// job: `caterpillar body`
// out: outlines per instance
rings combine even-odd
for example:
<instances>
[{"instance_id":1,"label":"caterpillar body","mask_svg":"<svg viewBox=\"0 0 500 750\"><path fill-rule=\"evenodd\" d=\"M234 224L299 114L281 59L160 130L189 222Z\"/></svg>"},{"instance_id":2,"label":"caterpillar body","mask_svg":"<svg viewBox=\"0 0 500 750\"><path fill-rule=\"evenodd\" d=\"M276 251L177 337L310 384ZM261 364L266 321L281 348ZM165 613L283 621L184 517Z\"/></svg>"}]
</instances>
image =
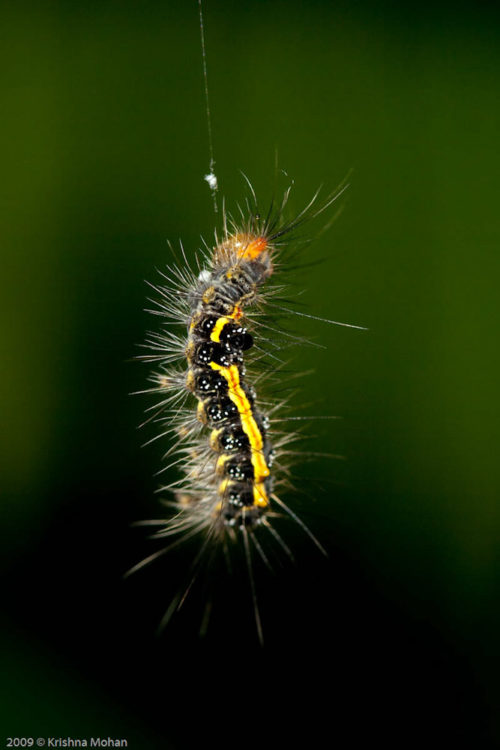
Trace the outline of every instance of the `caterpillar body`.
<instances>
[{"instance_id":1,"label":"caterpillar body","mask_svg":"<svg viewBox=\"0 0 500 750\"><path fill-rule=\"evenodd\" d=\"M167 504L173 509L169 520L147 522L161 526L155 538L173 538L169 546L152 555L133 569L137 569L184 539L203 534L203 540L197 561L212 543L226 547L227 540L236 541L242 536L249 571L259 636L262 640L251 565L250 541L267 564L267 559L261 535L267 533L292 557L290 550L273 525L273 519L286 513L296 520L322 550L320 544L305 525L279 496L280 486L287 482L286 456L289 444L297 439L297 433L275 430L276 415L287 399L264 405L259 392L263 381L276 374L280 366L263 365L256 381L247 365L265 362L266 346L272 357L289 343L295 344L303 340L271 324L268 306L286 314L294 311L281 305L282 285L270 286L269 279L282 261L282 248L299 225L321 213L343 192L344 187L314 209L317 196L290 222L283 218L290 190L286 192L277 210L270 209L265 219L260 218L253 192L253 204L247 201L250 217L241 227L224 214L224 234L213 250L205 249L196 274L191 270L182 249L184 264L168 267L167 286L153 286L160 296L158 313L166 318L166 330L159 334L152 334L145 344L153 352L140 358L160 363L160 371L154 374L152 392L161 396L161 402L154 407L153 417L166 426L161 435L172 435L176 440L167 455L175 458L163 471L174 465L180 467L181 478L161 488L175 495ZM167 617L181 604L191 584L172 604ZM183 327L182 335L168 329L171 325ZM269 338L269 331L279 332L279 338Z\"/></svg>"}]
</instances>

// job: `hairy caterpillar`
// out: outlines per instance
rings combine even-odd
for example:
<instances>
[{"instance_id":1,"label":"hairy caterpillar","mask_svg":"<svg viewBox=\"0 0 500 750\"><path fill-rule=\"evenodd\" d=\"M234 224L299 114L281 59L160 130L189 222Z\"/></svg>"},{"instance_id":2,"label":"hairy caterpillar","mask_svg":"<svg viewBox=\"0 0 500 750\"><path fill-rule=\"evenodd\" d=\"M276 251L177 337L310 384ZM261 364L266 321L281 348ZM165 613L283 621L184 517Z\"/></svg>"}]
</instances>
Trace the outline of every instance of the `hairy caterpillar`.
<instances>
[{"instance_id":1,"label":"hairy caterpillar","mask_svg":"<svg viewBox=\"0 0 500 750\"><path fill-rule=\"evenodd\" d=\"M266 405L261 398L265 379L280 378L277 353L288 345L303 341L276 325L275 315L294 312L282 304L283 285L272 284L271 277L284 263L284 248L290 248L294 230L305 221L318 216L338 198L344 187L315 208L316 196L292 221L286 221L284 214L290 191L289 187L277 209L272 204L264 219L260 216L254 192L247 203L248 217L238 224L223 212L223 235L212 250L207 245L198 260L197 272L191 270L181 244L183 264L168 267L167 284L153 287L160 296L158 313L165 319L165 331L151 335L145 344L152 352L140 358L159 363L159 371L154 374L152 392L161 396L152 417L164 425L161 435L176 439L166 455L175 457L166 469L177 465L181 477L162 488L175 496L167 504L173 509L169 519L147 522L162 526L154 537L173 541L135 567L134 571L181 541L199 535L203 536L197 561L215 545L223 548L242 539L248 566L259 638L263 640L253 581L250 549L252 544L267 564L264 536L272 538L291 556L290 550L272 523L283 512L293 517L322 550L312 533L280 497L280 489L287 484L286 458L289 446L298 434L279 428L279 414L287 399ZM192 582L168 609L167 620L182 601ZM265 360L266 348L272 364Z\"/></svg>"},{"instance_id":2,"label":"hairy caterpillar","mask_svg":"<svg viewBox=\"0 0 500 750\"><path fill-rule=\"evenodd\" d=\"M324 553L316 537L280 497L282 487L290 486L286 459L295 453L288 446L298 438L297 433L278 428L287 398L265 404L260 393L265 380L277 379L283 391L280 351L288 345L305 342L279 327L275 316L293 313L320 320L282 305L283 284L273 285L269 278L285 264L284 248L291 246L296 227L322 213L344 192L345 185L317 206L318 191L308 205L291 221L284 218L291 187L286 190L278 207L272 202L264 219L260 214L252 185L246 180L252 194L241 222L236 222L222 209L223 235L220 241L215 233L215 248L205 247L197 261L197 271L192 271L181 244L183 263L168 267L167 284L153 287L160 296L157 313L166 319L164 332L151 334L145 345L153 352L140 358L160 365L149 391L160 395L160 402L154 408L152 420L165 424L160 436L175 438L166 455L175 457L162 471L178 466L181 477L161 488L175 497L165 502L172 510L167 520L144 522L162 527L153 537L170 540L169 544L131 569L130 574L184 540L201 534L203 541L191 569L195 570L184 590L173 599L162 624L181 606L197 575L202 560L213 557L212 549L228 550L228 545L242 539L248 569L259 641L263 640L252 569L251 542L266 565L270 567L262 540L266 533L292 558L291 551L272 523L283 512L293 518ZM209 152L209 173L204 177L211 190L216 215L218 182L215 175L202 2L198 0ZM324 322L360 328L337 321ZM183 329L178 334L170 326Z\"/></svg>"}]
</instances>

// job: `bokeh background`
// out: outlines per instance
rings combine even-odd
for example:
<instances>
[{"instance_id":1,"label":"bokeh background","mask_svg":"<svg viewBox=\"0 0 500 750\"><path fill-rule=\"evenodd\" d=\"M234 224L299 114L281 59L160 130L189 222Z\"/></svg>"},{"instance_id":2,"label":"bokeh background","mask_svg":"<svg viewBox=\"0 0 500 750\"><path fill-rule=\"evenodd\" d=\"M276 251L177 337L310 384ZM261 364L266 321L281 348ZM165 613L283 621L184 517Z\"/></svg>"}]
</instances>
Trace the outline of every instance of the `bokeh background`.
<instances>
[{"instance_id":1,"label":"bokeh background","mask_svg":"<svg viewBox=\"0 0 500 750\"><path fill-rule=\"evenodd\" d=\"M266 644L262 650L256 642L246 576L236 574L223 589L206 638L196 636L202 591L159 639L154 628L184 577L193 551L182 551L124 582L121 574L153 549L132 521L158 515L155 477L166 443L140 448L155 432L137 429L148 399L128 394L144 387L148 368L131 361L155 320L145 312L147 286L172 258L167 242L182 240L190 258L217 224L206 183L208 153L197 4L193 1L3 3L0 55L2 80L0 220L2 279L1 553L4 565L2 636L4 736L120 737L136 748L191 748L201 742L227 746L248 741L267 746L291 741L353 747L364 738L407 748L414 739L471 747L498 746L500 558L498 350L500 60L498 8L488 3L205 1L205 23L216 170L229 209L245 198L244 170L265 206L272 195L276 159L294 182L290 210L299 211L321 183L329 192L350 173L341 216L305 253L322 263L296 273L304 311L369 327L363 332L304 321L296 329L328 348L301 348L297 369L316 369L295 401L311 401L310 413L343 417L314 424L312 441L322 451L343 454L345 461L296 462L297 497L286 496L329 550L327 561L292 523L282 529L298 561L256 573Z\"/></svg>"}]
</instances>

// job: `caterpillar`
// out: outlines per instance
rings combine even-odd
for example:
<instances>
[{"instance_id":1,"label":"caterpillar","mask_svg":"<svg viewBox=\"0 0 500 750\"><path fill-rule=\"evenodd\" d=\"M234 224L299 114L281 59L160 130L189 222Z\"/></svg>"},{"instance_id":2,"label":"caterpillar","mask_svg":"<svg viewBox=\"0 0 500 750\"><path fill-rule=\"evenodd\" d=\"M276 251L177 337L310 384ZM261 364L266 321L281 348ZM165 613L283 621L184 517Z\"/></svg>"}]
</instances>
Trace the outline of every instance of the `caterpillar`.
<instances>
[{"instance_id":1,"label":"caterpillar","mask_svg":"<svg viewBox=\"0 0 500 750\"><path fill-rule=\"evenodd\" d=\"M185 540L198 535L203 538L196 561L215 545L221 548L242 541L247 560L259 640L262 634L251 564L252 544L267 565L262 535L269 535L292 558L291 551L276 529L274 519L288 513L324 552L318 540L281 497L281 490L288 482L286 459L290 444L297 439L297 433L279 429L279 412L285 407L286 399L267 404L262 397L265 381L280 376L277 354L288 344L304 343L302 339L277 326L276 316L295 312L282 304L283 285L270 282L274 273L286 268L285 249L293 247L297 227L326 210L343 193L344 187L316 206L318 193L300 213L288 222L284 216L291 188L287 188L276 209L272 203L264 219L259 212L255 195L249 182L252 200L247 200L248 216L237 223L223 209L223 234L212 249L206 245L197 260L197 271L192 270L181 243L182 262L168 267L162 285L151 285L159 296L156 312L165 321L163 331L149 335L145 345L150 351L140 359L159 364L150 391L161 397L153 409L153 419L164 425L160 435L175 440L166 455L173 459L162 471L178 466L181 477L160 488L174 497L166 501L171 510L170 518L146 523L161 526L154 538L170 540L170 544L134 567L133 571ZM193 581L171 604L166 619L179 607ZM271 368L266 357L266 351L275 361Z\"/></svg>"}]
</instances>

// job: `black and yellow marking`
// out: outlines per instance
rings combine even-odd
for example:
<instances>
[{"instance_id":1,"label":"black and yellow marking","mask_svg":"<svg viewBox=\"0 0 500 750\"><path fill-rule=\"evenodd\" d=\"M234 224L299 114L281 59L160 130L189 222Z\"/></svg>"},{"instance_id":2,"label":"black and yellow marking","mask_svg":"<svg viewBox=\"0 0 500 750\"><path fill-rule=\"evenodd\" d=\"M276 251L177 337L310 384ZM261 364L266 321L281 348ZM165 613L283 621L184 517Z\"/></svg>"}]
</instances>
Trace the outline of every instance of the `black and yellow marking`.
<instances>
[{"instance_id":1,"label":"black and yellow marking","mask_svg":"<svg viewBox=\"0 0 500 750\"><path fill-rule=\"evenodd\" d=\"M220 343L222 331L226 324L230 324L235 321L239 321L243 314L242 309L237 303L234 307L231 313L227 316L221 316L216 322L214 326L210 335L211 340L216 343Z\"/></svg>"},{"instance_id":2,"label":"black and yellow marking","mask_svg":"<svg viewBox=\"0 0 500 750\"><path fill-rule=\"evenodd\" d=\"M239 364L225 365L214 361L214 354L210 357L210 349L206 348L206 358L196 363L209 371L219 373L227 385L227 395L224 387L224 394L236 408L239 419L239 426L246 437L248 444L245 449L245 458L251 465L253 478L239 481L247 481L253 508L267 508L270 503L264 482L271 474L264 455L264 436L253 412L252 404L241 382ZM243 315L243 305L247 299L245 294L241 299L221 315L210 313L199 311L193 317L190 324L190 334L194 334L186 349L186 355L190 364L199 358L200 347L208 347L212 345L223 345L224 338L223 332L226 325L239 331L246 331L237 327ZM223 476L226 468L231 471L228 461L232 458L221 446L220 440L223 430L213 429L210 438L211 448L220 454L216 463L216 475ZM197 394L199 399L197 417L200 422L206 424L211 421L210 410L210 403L205 401L197 391L194 373L189 373L185 385ZM216 288L212 286L205 290L202 299L203 305L210 305L216 297ZM219 494L223 494L231 484L231 480L226 479L219 484ZM199 327L205 344L197 343L196 336ZM251 340L249 334L244 334L247 338Z\"/></svg>"},{"instance_id":3,"label":"black and yellow marking","mask_svg":"<svg viewBox=\"0 0 500 750\"><path fill-rule=\"evenodd\" d=\"M252 407L241 385L239 369L236 365L224 367L212 361L209 366L222 374L228 385L228 396L237 408L240 418L242 428L248 439L250 446L250 458L254 473L253 488L253 495L254 505L262 508L270 505L264 482L270 474L264 455L264 439L253 414Z\"/></svg>"},{"instance_id":4,"label":"black and yellow marking","mask_svg":"<svg viewBox=\"0 0 500 750\"><path fill-rule=\"evenodd\" d=\"M210 335L211 341L218 343L220 342L220 336L225 325L231 322L233 318L229 317L222 316L217 320L213 329Z\"/></svg>"}]
</instances>

